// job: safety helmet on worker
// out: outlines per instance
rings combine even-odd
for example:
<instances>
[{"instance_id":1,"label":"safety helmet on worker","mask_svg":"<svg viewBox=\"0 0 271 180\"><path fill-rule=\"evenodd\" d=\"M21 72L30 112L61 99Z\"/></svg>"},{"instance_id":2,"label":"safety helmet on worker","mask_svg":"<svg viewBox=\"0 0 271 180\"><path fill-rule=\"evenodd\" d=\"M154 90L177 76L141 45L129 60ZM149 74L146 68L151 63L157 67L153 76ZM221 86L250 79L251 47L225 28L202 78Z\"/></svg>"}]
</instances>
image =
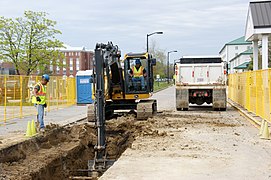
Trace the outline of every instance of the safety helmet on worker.
<instances>
[{"instance_id":1,"label":"safety helmet on worker","mask_svg":"<svg viewBox=\"0 0 271 180\"><path fill-rule=\"evenodd\" d=\"M48 74L43 74L42 77L42 79L47 80L45 81L49 82L50 78Z\"/></svg>"},{"instance_id":2,"label":"safety helmet on worker","mask_svg":"<svg viewBox=\"0 0 271 180\"><path fill-rule=\"evenodd\" d=\"M141 64L141 63L140 59L136 59L135 64Z\"/></svg>"}]
</instances>

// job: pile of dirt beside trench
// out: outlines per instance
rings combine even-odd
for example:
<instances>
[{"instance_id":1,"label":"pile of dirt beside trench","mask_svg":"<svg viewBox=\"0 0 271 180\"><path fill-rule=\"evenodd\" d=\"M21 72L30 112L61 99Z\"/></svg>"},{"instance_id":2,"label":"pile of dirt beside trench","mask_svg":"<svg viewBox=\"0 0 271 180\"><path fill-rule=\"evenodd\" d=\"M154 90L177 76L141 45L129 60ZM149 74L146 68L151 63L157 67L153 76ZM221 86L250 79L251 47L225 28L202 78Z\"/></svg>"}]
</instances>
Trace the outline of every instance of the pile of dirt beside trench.
<instances>
[{"instance_id":1,"label":"pile of dirt beside trench","mask_svg":"<svg viewBox=\"0 0 271 180\"><path fill-rule=\"evenodd\" d=\"M93 125L85 123L85 124L76 125L76 124L69 127L58 127L49 131L45 135L41 135L12 146L0 150L0 179L68 179L72 174L72 173L79 169L87 169L87 162L94 158L94 148L96 141L95 129ZM134 126L134 121L115 120L107 124L107 146L108 158L113 159L117 159L133 141L136 135L136 131L141 129Z\"/></svg>"}]
</instances>

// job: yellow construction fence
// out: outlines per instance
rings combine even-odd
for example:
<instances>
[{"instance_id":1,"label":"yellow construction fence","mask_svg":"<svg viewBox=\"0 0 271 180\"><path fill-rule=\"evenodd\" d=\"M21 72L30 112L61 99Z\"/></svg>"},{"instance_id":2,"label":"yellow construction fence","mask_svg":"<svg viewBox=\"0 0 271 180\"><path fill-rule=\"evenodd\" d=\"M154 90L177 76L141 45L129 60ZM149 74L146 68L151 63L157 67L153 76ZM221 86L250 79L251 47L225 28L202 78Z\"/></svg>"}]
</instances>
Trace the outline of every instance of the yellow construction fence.
<instances>
[{"instance_id":1,"label":"yellow construction fence","mask_svg":"<svg viewBox=\"0 0 271 180\"><path fill-rule=\"evenodd\" d=\"M271 69L267 69L269 70L265 70L251 71L242 73L230 74L229 77L229 84L228 95L230 99L236 102L244 107L249 111L254 113L259 116L268 121L271 122L271 113L270 115L271 109Z\"/></svg>"},{"instance_id":2,"label":"yellow construction fence","mask_svg":"<svg viewBox=\"0 0 271 180\"><path fill-rule=\"evenodd\" d=\"M16 76L0 75L0 125L7 122L8 120L16 118L22 118L29 115L35 115L37 112L35 108L31 102L31 96L32 98L34 88L37 82L40 81L41 76ZM75 78L67 77L54 77L50 76L50 81L47 85L47 111L64 107L72 105L76 103L76 95Z\"/></svg>"}]
</instances>

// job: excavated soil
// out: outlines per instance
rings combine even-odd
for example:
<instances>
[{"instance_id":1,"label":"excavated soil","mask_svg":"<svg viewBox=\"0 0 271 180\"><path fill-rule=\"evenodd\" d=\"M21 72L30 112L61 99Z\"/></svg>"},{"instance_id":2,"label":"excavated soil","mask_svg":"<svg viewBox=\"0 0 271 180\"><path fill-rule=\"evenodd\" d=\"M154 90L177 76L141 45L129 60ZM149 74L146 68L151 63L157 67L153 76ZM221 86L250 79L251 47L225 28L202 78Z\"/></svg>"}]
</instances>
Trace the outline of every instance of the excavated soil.
<instances>
[{"instance_id":1,"label":"excavated soil","mask_svg":"<svg viewBox=\"0 0 271 180\"><path fill-rule=\"evenodd\" d=\"M69 127L65 127L51 126L46 134L35 137L20 143L0 150L0 179L56 179L67 179L75 173L79 169L87 169L87 164L88 160L92 160L94 157L94 148L96 141L95 129L93 124L84 123L84 124L73 125ZM123 153L126 148L130 146L136 136L142 133L144 128L142 124L135 121L135 117L131 116L121 117L108 121L106 129L107 129L107 151L109 159L116 159ZM146 133L151 133L148 129Z\"/></svg>"}]
</instances>

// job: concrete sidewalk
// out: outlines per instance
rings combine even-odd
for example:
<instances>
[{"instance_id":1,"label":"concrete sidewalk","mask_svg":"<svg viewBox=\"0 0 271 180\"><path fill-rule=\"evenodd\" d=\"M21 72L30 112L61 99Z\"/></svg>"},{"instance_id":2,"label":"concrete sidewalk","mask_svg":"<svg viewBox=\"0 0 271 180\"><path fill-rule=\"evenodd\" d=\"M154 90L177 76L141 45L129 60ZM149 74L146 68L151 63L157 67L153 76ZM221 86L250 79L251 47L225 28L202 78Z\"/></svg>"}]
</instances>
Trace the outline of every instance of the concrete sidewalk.
<instances>
[{"instance_id":1,"label":"concrete sidewalk","mask_svg":"<svg viewBox=\"0 0 271 180\"><path fill-rule=\"evenodd\" d=\"M61 108L57 110L53 110L49 112L47 112L45 117L44 118L45 125L53 124L57 124L61 126L63 126L77 121L86 118L87 114L87 106L78 106L74 105L69 107ZM24 137L24 133L26 132L27 126L28 121L36 120L36 116L32 115L33 116L29 116L19 119L19 118L7 121L6 126L5 124L1 124L0 129L0 145L2 145L3 146L7 141L10 145L10 141L14 141L14 144L17 138L19 142L22 137Z\"/></svg>"}]
</instances>

